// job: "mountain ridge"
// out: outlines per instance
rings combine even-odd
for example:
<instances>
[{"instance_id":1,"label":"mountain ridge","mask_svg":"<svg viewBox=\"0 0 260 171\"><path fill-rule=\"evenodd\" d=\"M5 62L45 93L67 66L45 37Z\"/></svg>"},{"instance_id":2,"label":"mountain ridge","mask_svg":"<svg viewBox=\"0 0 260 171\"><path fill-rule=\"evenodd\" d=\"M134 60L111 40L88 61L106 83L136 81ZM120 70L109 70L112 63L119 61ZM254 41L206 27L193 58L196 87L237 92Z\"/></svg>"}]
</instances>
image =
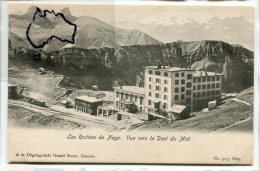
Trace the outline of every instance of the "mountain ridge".
<instances>
[{"instance_id":1,"label":"mountain ridge","mask_svg":"<svg viewBox=\"0 0 260 171\"><path fill-rule=\"evenodd\" d=\"M73 46L86 49L91 48L99 48L108 47L112 48L117 46L132 45L162 44L164 44L149 35L138 30L129 30L115 27L108 24L96 18L87 16L76 17L71 14L69 8L65 8L60 11L65 15L66 19L78 25L78 28L76 38L76 42ZM31 6L25 14L21 15L17 15L9 14L10 20L9 27L10 25L9 35L12 36L11 40L13 47L16 47L16 42L12 41L17 37L20 39L24 39L24 43L27 41L25 33L26 31L26 25L23 23L30 23L36 10L37 6ZM41 22L45 22L44 23L44 26L48 25L51 27L45 29L55 28L58 24L60 20L54 20L50 18L44 17L37 23L39 26L43 25ZM67 45L66 43L61 43L55 39L50 42L51 46L44 47L43 50L47 51L54 51L59 49ZM26 45L25 48L31 48ZM62 31L60 27L60 31Z\"/></svg>"},{"instance_id":2,"label":"mountain ridge","mask_svg":"<svg viewBox=\"0 0 260 171\"><path fill-rule=\"evenodd\" d=\"M218 41L209 41L205 40L203 41L184 42L180 41L161 45L142 45L120 46L113 48L100 48L86 49L74 47L70 47L50 52L39 51L34 53L40 53L42 57L42 62L31 61L29 68L36 64L36 68L44 66L44 67L67 76L69 80L73 80L84 86L79 88L91 88L92 85L98 85L103 89L110 89L114 86L123 85L135 85L137 79L141 79L141 86L143 83L143 66L154 65L155 62L160 61L164 64L172 63L174 66L187 68L190 67L197 70L205 70L224 74L223 88L224 92L236 92L241 91L253 85L254 65L254 55L252 51L242 47L233 46L227 43ZM29 59L33 54L32 50L28 49L21 52L18 50L13 50L15 51L13 56L20 56L20 59ZM18 58L12 58L11 56L10 61L18 60ZM74 78L75 74L80 77L80 79ZM17 66L11 62L11 65ZM107 82L104 84L104 78ZM102 76L102 80L98 79ZM90 76L92 80L88 79ZM28 63L28 61L23 62Z\"/></svg>"}]
</instances>

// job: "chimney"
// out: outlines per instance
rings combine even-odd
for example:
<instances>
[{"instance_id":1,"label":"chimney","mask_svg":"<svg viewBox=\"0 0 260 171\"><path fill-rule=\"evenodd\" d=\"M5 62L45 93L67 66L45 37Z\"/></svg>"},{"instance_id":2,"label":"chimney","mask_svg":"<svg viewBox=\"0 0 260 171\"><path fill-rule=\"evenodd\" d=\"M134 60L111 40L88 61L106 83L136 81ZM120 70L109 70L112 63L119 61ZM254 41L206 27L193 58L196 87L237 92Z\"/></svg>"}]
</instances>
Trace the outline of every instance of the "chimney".
<instances>
[{"instance_id":1,"label":"chimney","mask_svg":"<svg viewBox=\"0 0 260 171\"><path fill-rule=\"evenodd\" d=\"M157 67L159 70L161 67L161 63L159 61Z\"/></svg>"},{"instance_id":2,"label":"chimney","mask_svg":"<svg viewBox=\"0 0 260 171\"><path fill-rule=\"evenodd\" d=\"M120 86L120 89L122 89L122 86Z\"/></svg>"}]
</instances>

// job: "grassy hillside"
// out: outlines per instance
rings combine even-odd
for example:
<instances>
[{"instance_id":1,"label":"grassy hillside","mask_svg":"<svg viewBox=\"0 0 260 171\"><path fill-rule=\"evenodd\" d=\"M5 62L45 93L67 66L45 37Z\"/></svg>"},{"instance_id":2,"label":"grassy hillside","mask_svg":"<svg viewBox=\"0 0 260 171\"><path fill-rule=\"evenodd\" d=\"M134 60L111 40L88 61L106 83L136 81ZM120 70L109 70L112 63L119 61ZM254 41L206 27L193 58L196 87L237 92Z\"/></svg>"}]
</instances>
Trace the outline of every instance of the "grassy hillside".
<instances>
[{"instance_id":1,"label":"grassy hillside","mask_svg":"<svg viewBox=\"0 0 260 171\"><path fill-rule=\"evenodd\" d=\"M9 126L23 127L36 128L47 128L52 129L50 128L61 129L70 130L79 129L83 129L87 127L78 123L58 118L52 115L48 116L43 115L43 114L26 109L21 107L13 106L9 106L8 109L9 110L8 114Z\"/></svg>"},{"instance_id":2,"label":"grassy hillside","mask_svg":"<svg viewBox=\"0 0 260 171\"><path fill-rule=\"evenodd\" d=\"M251 104L252 105L253 105L254 95L254 87L251 87L247 89L238 94L237 97L239 100L245 101Z\"/></svg>"},{"instance_id":3,"label":"grassy hillside","mask_svg":"<svg viewBox=\"0 0 260 171\"><path fill-rule=\"evenodd\" d=\"M219 106L215 109L211 111L207 112L194 112L193 114L194 116L190 118L185 120L173 121L166 119L161 119L147 122L143 124L139 125L135 125L130 129L134 129L140 127L141 130L153 130L184 131L192 131L207 132L211 132L219 130L232 125L238 122L243 121L253 116L253 107L240 102L235 101L231 99L224 100L222 105ZM243 123L230 127L228 130L233 131L237 130L252 131L252 124L254 123L250 120ZM242 99L249 99L249 101L254 97L251 93L253 89L252 87L237 95Z\"/></svg>"},{"instance_id":4,"label":"grassy hillside","mask_svg":"<svg viewBox=\"0 0 260 171\"><path fill-rule=\"evenodd\" d=\"M47 102L47 104L52 104L56 102L56 98L64 94L66 92L61 88L59 87L59 83L62 78L62 76L57 75L53 75L50 73L44 74L46 75L41 75L35 70L29 70L31 71L15 72L9 71L9 83L11 83L16 84L19 88L24 88L24 90L23 94L27 94L28 96L28 93L35 97L37 99L42 100Z\"/></svg>"}]
</instances>

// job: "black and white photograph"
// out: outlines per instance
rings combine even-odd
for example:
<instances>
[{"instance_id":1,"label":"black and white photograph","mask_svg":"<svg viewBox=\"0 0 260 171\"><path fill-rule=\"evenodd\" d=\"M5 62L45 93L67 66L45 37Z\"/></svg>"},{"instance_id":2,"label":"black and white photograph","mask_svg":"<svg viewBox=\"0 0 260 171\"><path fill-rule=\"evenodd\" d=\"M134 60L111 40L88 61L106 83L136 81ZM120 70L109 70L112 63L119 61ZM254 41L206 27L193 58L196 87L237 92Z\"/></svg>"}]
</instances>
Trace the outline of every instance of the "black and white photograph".
<instances>
[{"instance_id":1,"label":"black and white photograph","mask_svg":"<svg viewBox=\"0 0 260 171\"><path fill-rule=\"evenodd\" d=\"M216 164L250 164L252 160L252 149L254 98L254 8L250 6L207 6L175 5L167 5L95 4L24 3L9 2L8 66L8 126L11 161L22 161L25 154L27 162L61 161L139 163L191 163ZM147 159L139 160L121 155L124 144L127 151L134 150L135 144L128 148L126 141L141 141L148 144L152 141L168 142L176 141L174 148L189 150L181 142L196 144L198 138L215 137L220 136L219 143L213 140L217 147L210 147L211 142L210 138L204 142L210 149L208 153L218 151L205 161L202 153L196 160L192 154L184 160L183 152L175 152L182 155L162 161L166 156L157 160L148 157L165 152L167 147L162 144L151 144L146 150ZM68 142L85 139L81 144L94 149L93 142L97 142L103 137L104 141L113 141L110 147L97 149L96 153L109 151L107 155L117 155L116 159L111 158L99 158L94 154L63 154L62 150L70 149L71 145L62 146ZM34 154L41 147L49 148L51 144L46 143L50 138L59 139L52 149L54 159ZM231 139L233 134L235 143L222 148L221 143L226 144L223 139ZM224 149L233 155L216 156ZM200 151L207 153L203 148L201 139L196 154ZM120 150L116 148L118 141L122 141ZM59 138L58 132L65 133L65 137ZM65 148L53 150L60 145ZM34 152L25 153L29 148ZM139 153L144 155L139 146ZM32 145L26 146L28 140ZM34 140L30 141L29 135Z\"/></svg>"}]
</instances>

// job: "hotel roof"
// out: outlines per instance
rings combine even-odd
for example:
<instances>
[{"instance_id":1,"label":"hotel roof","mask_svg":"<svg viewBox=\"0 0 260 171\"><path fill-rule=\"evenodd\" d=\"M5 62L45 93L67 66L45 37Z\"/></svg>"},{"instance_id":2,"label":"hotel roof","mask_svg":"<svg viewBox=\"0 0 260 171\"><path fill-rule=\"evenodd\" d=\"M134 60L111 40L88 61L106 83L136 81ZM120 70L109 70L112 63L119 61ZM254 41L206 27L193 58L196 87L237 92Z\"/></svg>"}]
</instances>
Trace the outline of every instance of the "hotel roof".
<instances>
[{"instance_id":1,"label":"hotel roof","mask_svg":"<svg viewBox=\"0 0 260 171\"><path fill-rule=\"evenodd\" d=\"M77 96L79 97L75 97L75 99L80 99L78 100L86 101L91 103L103 101L102 99L99 99L95 97L85 96Z\"/></svg>"},{"instance_id":2,"label":"hotel roof","mask_svg":"<svg viewBox=\"0 0 260 171\"><path fill-rule=\"evenodd\" d=\"M146 66L143 68L148 69L154 69L159 70L172 72L177 71L194 71L194 69L183 68L175 67L165 66L161 66L159 69L158 66Z\"/></svg>"},{"instance_id":3,"label":"hotel roof","mask_svg":"<svg viewBox=\"0 0 260 171\"><path fill-rule=\"evenodd\" d=\"M187 108L185 107L187 106L175 104L171 107L172 112L179 113L180 113Z\"/></svg>"},{"instance_id":4,"label":"hotel roof","mask_svg":"<svg viewBox=\"0 0 260 171\"><path fill-rule=\"evenodd\" d=\"M199 71L195 71L193 74L194 77L207 76L212 76L217 75L222 76L223 74L213 72Z\"/></svg>"},{"instance_id":5,"label":"hotel roof","mask_svg":"<svg viewBox=\"0 0 260 171\"><path fill-rule=\"evenodd\" d=\"M141 94L144 95L145 93L145 89L143 87L131 86L122 86L120 87L114 87L114 89L121 90L137 94Z\"/></svg>"}]
</instances>

